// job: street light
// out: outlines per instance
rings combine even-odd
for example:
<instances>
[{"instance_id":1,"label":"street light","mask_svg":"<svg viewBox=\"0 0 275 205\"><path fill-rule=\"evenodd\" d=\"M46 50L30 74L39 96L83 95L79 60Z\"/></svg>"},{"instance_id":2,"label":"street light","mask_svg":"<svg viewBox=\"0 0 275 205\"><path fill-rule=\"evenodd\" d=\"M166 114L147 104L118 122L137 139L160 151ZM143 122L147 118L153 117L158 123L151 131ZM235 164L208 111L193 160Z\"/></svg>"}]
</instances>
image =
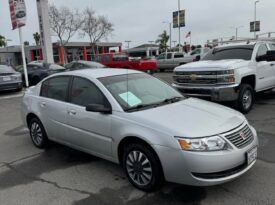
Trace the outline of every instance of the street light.
<instances>
[{"instance_id":1,"label":"street light","mask_svg":"<svg viewBox=\"0 0 275 205\"><path fill-rule=\"evenodd\" d=\"M235 37L237 41L238 39L238 31L240 28L244 28L244 26L241 26L237 27L229 27L236 30L236 36Z\"/></svg>"},{"instance_id":2,"label":"street light","mask_svg":"<svg viewBox=\"0 0 275 205\"><path fill-rule=\"evenodd\" d=\"M256 17L257 13L257 9L256 11L257 7L257 3L261 2L258 0L256 2L255 0L255 4L254 17L254 37L256 40L256 25L257 15Z\"/></svg>"},{"instance_id":3,"label":"street light","mask_svg":"<svg viewBox=\"0 0 275 205\"><path fill-rule=\"evenodd\" d=\"M169 32L170 30L169 34L170 44L170 50L172 47L172 35L171 37L172 33L172 23L170 22L164 21L161 23L168 24L169 24Z\"/></svg>"},{"instance_id":4,"label":"street light","mask_svg":"<svg viewBox=\"0 0 275 205\"><path fill-rule=\"evenodd\" d=\"M125 41L128 45L127 49L128 48L129 50L130 46L130 43L133 41L127 40Z\"/></svg>"}]
</instances>

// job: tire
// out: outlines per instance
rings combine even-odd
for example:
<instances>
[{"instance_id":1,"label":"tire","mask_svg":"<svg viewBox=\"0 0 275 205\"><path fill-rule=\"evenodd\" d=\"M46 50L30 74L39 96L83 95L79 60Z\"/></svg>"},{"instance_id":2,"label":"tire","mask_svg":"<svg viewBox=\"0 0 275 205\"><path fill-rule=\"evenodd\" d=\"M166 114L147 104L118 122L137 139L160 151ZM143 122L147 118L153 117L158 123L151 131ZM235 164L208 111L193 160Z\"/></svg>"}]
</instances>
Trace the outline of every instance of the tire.
<instances>
[{"instance_id":1,"label":"tire","mask_svg":"<svg viewBox=\"0 0 275 205\"><path fill-rule=\"evenodd\" d=\"M48 145L48 141L49 141L45 130L41 122L37 118L33 118L30 122L29 125L30 136L32 141L35 146L41 149L46 147Z\"/></svg>"},{"instance_id":2,"label":"tire","mask_svg":"<svg viewBox=\"0 0 275 205\"><path fill-rule=\"evenodd\" d=\"M150 192L155 190L159 188L163 182L164 176L163 178L162 168L160 164L159 160L152 150L146 146L141 144L130 144L125 147L123 157L123 168L126 174L128 179L132 185L141 190L146 192Z\"/></svg>"},{"instance_id":3,"label":"tire","mask_svg":"<svg viewBox=\"0 0 275 205\"><path fill-rule=\"evenodd\" d=\"M252 108L254 104L255 100L255 92L251 85L247 84L241 84L239 90L239 94L237 102L236 101L238 110L244 114L247 114Z\"/></svg>"}]
</instances>

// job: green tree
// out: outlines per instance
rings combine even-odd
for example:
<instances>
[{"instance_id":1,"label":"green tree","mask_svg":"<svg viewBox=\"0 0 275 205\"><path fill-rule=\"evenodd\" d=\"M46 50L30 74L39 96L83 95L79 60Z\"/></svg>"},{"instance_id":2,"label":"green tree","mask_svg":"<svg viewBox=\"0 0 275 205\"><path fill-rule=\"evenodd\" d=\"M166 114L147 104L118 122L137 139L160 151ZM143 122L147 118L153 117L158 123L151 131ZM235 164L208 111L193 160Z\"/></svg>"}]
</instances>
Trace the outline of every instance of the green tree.
<instances>
[{"instance_id":1,"label":"green tree","mask_svg":"<svg viewBox=\"0 0 275 205\"><path fill-rule=\"evenodd\" d=\"M170 38L170 36L168 35L166 30L164 30L162 34L159 35L157 40L156 41L157 44L159 44L159 48L161 52L166 51L168 47L168 46L167 44Z\"/></svg>"},{"instance_id":2,"label":"green tree","mask_svg":"<svg viewBox=\"0 0 275 205\"><path fill-rule=\"evenodd\" d=\"M4 36L0 35L0 47L5 47L6 45L6 40Z\"/></svg>"},{"instance_id":3,"label":"green tree","mask_svg":"<svg viewBox=\"0 0 275 205\"><path fill-rule=\"evenodd\" d=\"M36 46L40 45L40 39L41 37L39 33L37 32L33 34L33 37L35 41Z\"/></svg>"}]
</instances>

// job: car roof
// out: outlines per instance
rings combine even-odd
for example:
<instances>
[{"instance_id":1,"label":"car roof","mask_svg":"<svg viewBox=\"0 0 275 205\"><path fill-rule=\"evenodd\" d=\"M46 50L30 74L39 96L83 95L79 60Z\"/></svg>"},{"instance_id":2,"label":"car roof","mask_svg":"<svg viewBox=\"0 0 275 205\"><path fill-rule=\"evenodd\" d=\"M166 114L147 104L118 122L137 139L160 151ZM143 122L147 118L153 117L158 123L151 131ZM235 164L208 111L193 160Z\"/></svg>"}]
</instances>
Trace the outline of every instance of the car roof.
<instances>
[{"instance_id":1,"label":"car roof","mask_svg":"<svg viewBox=\"0 0 275 205\"><path fill-rule=\"evenodd\" d=\"M214 48L220 48L229 47L244 46L250 46L248 45L252 46L255 46L256 44L263 43L275 43L271 41L257 41L253 40L255 41L251 41L247 40L249 41L244 41L240 42L230 43L222 45L220 45Z\"/></svg>"},{"instance_id":2,"label":"car roof","mask_svg":"<svg viewBox=\"0 0 275 205\"><path fill-rule=\"evenodd\" d=\"M87 69L72 71L64 73L62 73L55 75L55 76L67 74L76 76L93 78L95 79L100 78L114 76L130 74L137 74L142 73L142 72L134 70L124 69L105 68L103 69Z\"/></svg>"}]
</instances>

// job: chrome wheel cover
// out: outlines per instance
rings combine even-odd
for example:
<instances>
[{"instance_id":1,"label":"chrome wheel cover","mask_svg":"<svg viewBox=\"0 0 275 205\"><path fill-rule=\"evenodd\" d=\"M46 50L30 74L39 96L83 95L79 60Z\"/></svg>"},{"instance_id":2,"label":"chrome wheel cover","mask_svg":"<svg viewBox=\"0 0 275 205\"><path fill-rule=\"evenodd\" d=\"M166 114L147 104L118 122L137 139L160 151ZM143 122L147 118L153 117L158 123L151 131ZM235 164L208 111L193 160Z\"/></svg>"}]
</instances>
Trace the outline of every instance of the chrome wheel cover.
<instances>
[{"instance_id":1,"label":"chrome wheel cover","mask_svg":"<svg viewBox=\"0 0 275 205\"><path fill-rule=\"evenodd\" d=\"M128 155L126 159L126 167L128 174L130 177L134 182L135 183L140 186L145 186L149 184L151 182L153 174L152 169L151 163L150 162L146 155L140 151L131 151Z\"/></svg>"},{"instance_id":2,"label":"chrome wheel cover","mask_svg":"<svg viewBox=\"0 0 275 205\"><path fill-rule=\"evenodd\" d=\"M37 122L33 122L31 125L30 131L31 135L31 137L34 143L38 146L40 146L43 140L43 136L42 131L39 124Z\"/></svg>"},{"instance_id":3,"label":"chrome wheel cover","mask_svg":"<svg viewBox=\"0 0 275 205\"><path fill-rule=\"evenodd\" d=\"M248 110L250 108L252 104L252 94L250 90L246 90L243 95L242 102L244 109Z\"/></svg>"}]
</instances>

